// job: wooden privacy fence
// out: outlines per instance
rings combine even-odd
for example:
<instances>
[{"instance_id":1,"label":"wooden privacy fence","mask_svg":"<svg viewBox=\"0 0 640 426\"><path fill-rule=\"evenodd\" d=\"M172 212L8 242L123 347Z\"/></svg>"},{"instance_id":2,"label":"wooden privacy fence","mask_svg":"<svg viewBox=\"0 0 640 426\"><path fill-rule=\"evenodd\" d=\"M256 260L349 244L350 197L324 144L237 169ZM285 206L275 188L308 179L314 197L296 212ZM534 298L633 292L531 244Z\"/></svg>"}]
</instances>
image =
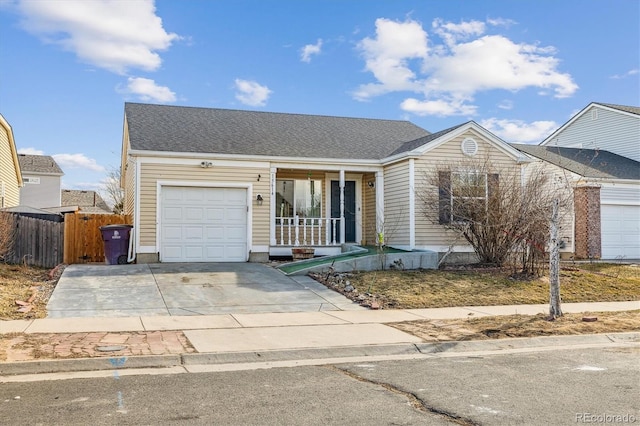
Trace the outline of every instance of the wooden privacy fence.
<instances>
[{"instance_id":1,"label":"wooden privacy fence","mask_svg":"<svg viewBox=\"0 0 640 426\"><path fill-rule=\"evenodd\" d=\"M49 221L30 217L13 215L13 243L11 248L5 257L6 263L19 264L24 264L41 267L51 268L63 262L64 232L64 223Z\"/></svg>"},{"instance_id":2,"label":"wooden privacy fence","mask_svg":"<svg viewBox=\"0 0 640 426\"><path fill-rule=\"evenodd\" d=\"M64 263L71 264L105 262L104 244L102 236L99 227L114 224L131 224L131 215L99 214L86 214L76 213L74 214L66 214L64 224Z\"/></svg>"}]
</instances>

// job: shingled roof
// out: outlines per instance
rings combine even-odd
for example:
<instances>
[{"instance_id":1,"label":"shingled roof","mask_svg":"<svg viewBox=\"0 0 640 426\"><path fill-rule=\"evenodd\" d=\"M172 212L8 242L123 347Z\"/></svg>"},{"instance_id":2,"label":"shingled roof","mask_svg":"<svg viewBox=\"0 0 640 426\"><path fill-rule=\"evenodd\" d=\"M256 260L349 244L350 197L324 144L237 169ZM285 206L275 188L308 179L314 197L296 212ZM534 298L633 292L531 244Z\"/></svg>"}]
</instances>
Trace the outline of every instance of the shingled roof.
<instances>
[{"instance_id":1,"label":"shingled roof","mask_svg":"<svg viewBox=\"0 0 640 426\"><path fill-rule=\"evenodd\" d=\"M596 103L596 104L625 112L631 113L636 115L640 115L640 107L613 104L601 103Z\"/></svg>"},{"instance_id":2,"label":"shingled roof","mask_svg":"<svg viewBox=\"0 0 640 426\"><path fill-rule=\"evenodd\" d=\"M582 176L590 178L606 178L640 180L640 162L603 150L599 150L550 146L515 144L510 144L515 148L528 154L568 170Z\"/></svg>"},{"instance_id":3,"label":"shingled roof","mask_svg":"<svg viewBox=\"0 0 640 426\"><path fill-rule=\"evenodd\" d=\"M96 191L88 190L67 190L65 189L61 191L61 206L78 206L83 213L112 213L112 211L103 199Z\"/></svg>"},{"instance_id":4,"label":"shingled roof","mask_svg":"<svg viewBox=\"0 0 640 426\"><path fill-rule=\"evenodd\" d=\"M407 121L337 117L327 116L220 109L131 103L125 103L125 112L131 150L144 151L223 154L280 157L378 160L391 155L406 143L430 135L427 131Z\"/></svg>"},{"instance_id":5,"label":"shingled roof","mask_svg":"<svg viewBox=\"0 0 640 426\"><path fill-rule=\"evenodd\" d=\"M37 173L57 175L62 175L64 174L62 170L51 156L40 155L18 154L18 159L22 173Z\"/></svg>"}]
</instances>

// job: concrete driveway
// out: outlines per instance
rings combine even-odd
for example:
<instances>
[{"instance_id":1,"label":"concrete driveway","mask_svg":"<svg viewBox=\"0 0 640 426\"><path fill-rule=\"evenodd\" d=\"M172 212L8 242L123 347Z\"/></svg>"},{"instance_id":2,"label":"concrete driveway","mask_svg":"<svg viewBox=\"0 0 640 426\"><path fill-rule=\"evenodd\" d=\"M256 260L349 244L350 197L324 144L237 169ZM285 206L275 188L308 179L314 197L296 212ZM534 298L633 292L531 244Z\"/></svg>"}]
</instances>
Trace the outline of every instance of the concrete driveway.
<instances>
[{"instance_id":1,"label":"concrete driveway","mask_svg":"<svg viewBox=\"0 0 640 426\"><path fill-rule=\"evenodd\" d=\"M335 310L357 310L362 308L340 294L329 289L306 276L289 277L268 265L253 263L163 263L157 264L114 265L71 265L66 268L57 285L47 306L49 318L200 315L273 312L301 312Z\"/></svg>"}]
</instances>

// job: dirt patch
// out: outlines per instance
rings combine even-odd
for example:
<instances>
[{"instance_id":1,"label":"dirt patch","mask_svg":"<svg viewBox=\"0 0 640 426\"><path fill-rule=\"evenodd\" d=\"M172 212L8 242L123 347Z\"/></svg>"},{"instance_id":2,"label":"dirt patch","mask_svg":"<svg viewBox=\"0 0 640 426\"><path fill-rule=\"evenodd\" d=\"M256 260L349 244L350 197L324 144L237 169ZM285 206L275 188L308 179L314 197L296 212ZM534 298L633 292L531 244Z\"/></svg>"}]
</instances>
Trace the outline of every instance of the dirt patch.
<instances>
[{"instance_id":1,"label":"dirt patch","mask_svg":"<svg viewBox=\"0 0 640 426\"><path fill-rule=\"evenodd\" d=\"M23 265L14 265L0 264L0 320L30 319L45 318L47 314L46 305L66 265L60 265L51 270Z\"/></svg>"},{"instance_id":2,"label":"dirt patch","mask_svg":"<svg viewBox=\"0 0 640 426\"><path fill-rule=\"evenodd\" d=\"M524 315L497 316L450 320L424 320L387 324L393 327L416 336L428 342L437 341L449 341L482 340L521 337L531 337L557 335L595 334L617 332L635 332L640 331L640 311L625 311L621 312L600 312L580 314L566 314L553 321L548 321L547 316L542 314L530 316ZM597 317L597 321L590 322L582 321L585 316Z\"/></svg>"}]
</instances>

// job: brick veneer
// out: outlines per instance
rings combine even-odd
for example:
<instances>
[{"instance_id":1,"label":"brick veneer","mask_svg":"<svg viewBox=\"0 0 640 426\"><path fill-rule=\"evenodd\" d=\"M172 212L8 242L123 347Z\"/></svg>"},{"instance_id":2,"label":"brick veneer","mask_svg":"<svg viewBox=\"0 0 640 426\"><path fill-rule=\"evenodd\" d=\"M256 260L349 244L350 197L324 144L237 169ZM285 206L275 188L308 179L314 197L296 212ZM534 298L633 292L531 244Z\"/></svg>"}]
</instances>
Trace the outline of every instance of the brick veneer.
<instances>
[{"instance_id":1,"label":"brick veneer","mask_svg":"<svg viewBox=\"0 0 640 426\"><path fill-rule=\"evenodd\" d=\"M599 259L601 256L601 229L600 206L600 186L580 186L575 188L574 193L575 233L575 257L581 259Z\"/></svg>"}]
</instances>

